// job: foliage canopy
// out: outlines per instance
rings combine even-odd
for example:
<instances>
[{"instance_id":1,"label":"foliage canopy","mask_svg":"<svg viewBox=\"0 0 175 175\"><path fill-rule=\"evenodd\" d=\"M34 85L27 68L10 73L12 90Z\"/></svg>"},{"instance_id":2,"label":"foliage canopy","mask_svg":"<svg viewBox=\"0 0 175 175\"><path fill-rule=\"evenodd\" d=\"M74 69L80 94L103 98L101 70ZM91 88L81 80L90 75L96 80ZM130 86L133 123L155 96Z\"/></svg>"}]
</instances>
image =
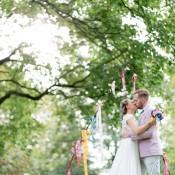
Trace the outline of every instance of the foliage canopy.
<instances>
[{"instance_id":1,"label":"foliage canopy","mask_svg":"<svg viewBox=\"0 0 175 175\"><path fill-rule=\"evenodd\" d=\"M174 137L173 119L174 109L172 105L174 101L174 79L175 75L174 68L175 54L174 50L175 44L174 2L166 0L161 1L125 0L83 0L71 0L67 1L61 0L3 0L0 2L1 24L1 28L4 30L0 37L7 40L0 46L2 53L0 61L0 102L1 106L0 117L1 121L0 152L2 158L0 160L1 174L20 174L26 172L32 174L64 174L69 157L68 147L70 147L72 141L80 137L80 130L85 126L83 123L88 121L89 116L95 111L97 101L106 99L106 103L103 107L103 122L106 127L105 134L111 136L105 140L106 150L111 147L110 143L112 139L116 147L119 136L116 136L116 128L120 128L120 117L119 103L123 97L120 92L122 87L121 78L119 74L124 67L126 70L127 96L131 97L132 85L131 78L133 73L137 73L137 88L148 88L152 97L160 97L163 101L157 101L157 105L163 108L167 116L167 125L161 129L161 136L163 141L166 142L165 149L170 160L171 173L175 172L175 161L173 143L175 142ZM21 30L25 29L37 23L38 19L41 24L45 24L57 26L54 34L54 38L53 42L56 48L55 54L51 53L47 55L41 54L36 45L23 40L14 43L7 39L12 37L16 29L11 28L6 37L2 35L5 33L3 26L9 27L12 23L17 25ZM112 95L108 86L114 80L116 80L116 96ZM64 32L60 35L56 32L63 28L67 30L69 35L69 39L64 41ZM54 60L54 64L49 61L41 62L37 61L41 58L44 60L51 56ZM82 174L83 168L77 170L74 164L73 174ZM99 169L92 169L90 173L94 174L98 174ZM40 121L37 117L42 118L47 117L45 122ZM111 158L105 168L110 168ZM47 51L52 47L48 44ZM83 49L88 49L88 55ZM41 36L42 39L47 36ZM34 33L31 38L35 37ZM41 40L40 44L45 41Z\"/></svg>"}]
</instances>

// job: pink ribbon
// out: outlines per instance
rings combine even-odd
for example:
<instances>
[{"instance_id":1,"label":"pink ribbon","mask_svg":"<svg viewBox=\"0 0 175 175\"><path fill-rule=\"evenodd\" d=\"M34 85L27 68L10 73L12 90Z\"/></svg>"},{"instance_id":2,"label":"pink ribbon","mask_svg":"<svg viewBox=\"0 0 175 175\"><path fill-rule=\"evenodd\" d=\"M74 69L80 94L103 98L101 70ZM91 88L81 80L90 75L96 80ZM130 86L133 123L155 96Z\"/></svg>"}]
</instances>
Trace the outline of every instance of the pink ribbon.
<instances>
[{"instance_id":1,"label":"pink ribbon","mask_svg":"<svg viewBox=\"0 0 175 175\"><path fill-rule=\"evenodd\" d=\"M169 170L168 165L169 161L166 156L165 153L163 153L162 158L164 162L164 175L169 175Z\"/></svg>"},{"instance_id":2,"label":"pink ribbon","mask_svg":"<svg viewBox=\"0 0 175 175\"><path fill-rule=\"evenodd\" d=\"M126 90L125 79L125 69L123 69L120 74L120 75L122 79L122 85L123 89L121 90L125 91Z\"/></svg>"},{"instance_id":3,"label":"pink ribbon","mask_svg":"<svg viewBox=\"0 0 175 175\"><path fill-rule=\"evenodd\" d=\"M77 165L80 167L82 160L82 158L81 153L82 155L81 148L81 141L79 140L80 141L76 141L75 146L76 153L77 159Z\"/></svg>"},{"instance_id":4,"label":"pink ribbon","mask_svg":"<svg viewBox=\"0 0 175 175\"><path fill-rule=\"evenodd\" d=\"M136 88L136 81L137 75L134 73L132 77L133 89L133 94L135 92Z\"/></svg>"}]
</instances>

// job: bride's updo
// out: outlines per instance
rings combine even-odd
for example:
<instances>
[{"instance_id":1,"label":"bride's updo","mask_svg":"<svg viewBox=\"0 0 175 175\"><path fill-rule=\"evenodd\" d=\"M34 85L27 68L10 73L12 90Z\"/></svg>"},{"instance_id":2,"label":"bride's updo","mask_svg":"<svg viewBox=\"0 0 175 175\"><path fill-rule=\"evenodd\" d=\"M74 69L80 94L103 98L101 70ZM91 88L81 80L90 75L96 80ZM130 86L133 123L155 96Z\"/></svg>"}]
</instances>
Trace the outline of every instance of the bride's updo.
<instances>
[{"instance_id":1,"label":"bride's updo","mask_svg":"<svg viewBox=\"0 0 175 175\"><path fill-rule=\"evenodd\" d=\"M122 100L120 104L121 112L124 116L127 112L127 107L126 107L128 103L128 99L123 99L125 100Z\"/></svg>"}]
</instances>

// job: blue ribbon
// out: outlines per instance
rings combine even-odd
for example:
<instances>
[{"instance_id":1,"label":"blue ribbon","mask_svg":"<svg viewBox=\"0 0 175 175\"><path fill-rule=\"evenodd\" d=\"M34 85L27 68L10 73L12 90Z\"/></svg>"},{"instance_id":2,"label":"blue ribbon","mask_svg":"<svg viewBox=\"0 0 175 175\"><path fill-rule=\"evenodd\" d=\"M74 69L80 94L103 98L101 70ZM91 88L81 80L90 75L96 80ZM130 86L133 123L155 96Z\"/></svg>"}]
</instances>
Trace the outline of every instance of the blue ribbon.
<instances>
[{"instance_id":1,"label":"blue ribbon","mask_svg":"<svg viewBox=\"0 0 175 175\"><path fill-rule=\"evenodd\" d=\"M92 116L90 117L91 127L92 140L95 140L94 136L95 132L95 118L96 117Z\"/></svg>"}]
</instances>

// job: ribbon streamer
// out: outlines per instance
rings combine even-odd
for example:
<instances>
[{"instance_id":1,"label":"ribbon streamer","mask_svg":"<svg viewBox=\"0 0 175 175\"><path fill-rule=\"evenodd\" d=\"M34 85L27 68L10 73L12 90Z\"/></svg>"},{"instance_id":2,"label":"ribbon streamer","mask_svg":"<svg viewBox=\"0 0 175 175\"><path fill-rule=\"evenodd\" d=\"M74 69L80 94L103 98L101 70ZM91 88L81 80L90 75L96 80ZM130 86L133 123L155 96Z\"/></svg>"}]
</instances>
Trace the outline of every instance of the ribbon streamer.
<instances>
[{"instance_id":1,"label":"ribbon streamer","mask_svg":"<svg viewBox=\"0 0 175 175\"><path fill-rule=\"evenodd\" d=\"M135 92L136 88L136 81L137 75L134 73L132 77L133 89L133 94Z\"/></svg>"},{"instance_id":2,"label":"ribbon streamer","mask_svg":"<svg viewBox=\"0 0 175 175\"><path fill-rule=\"evenodd\" d=\"M86 130L82 130L82 139L83 151L84 165L84 171L85 175L88 175L87 158L89 157L88 148L87 135L88 135L92 134L90 132Z\"/></svg>"},{"instance_id":3,"label":"ribbon streamer","mask_svg":"<svg viewBox=\"0 0 175 175\"><path fill-rule=\"evenodd\" d=\"M92 140L94 141L95 140L94 136L95 132L95 117L93 116L90 117L91 128Z\"/></svg>"},{"instance_id":4,"label":"ribbon streamer","mask_svg":"<svg viewBox=\"0 0 175 175\"><path fill-rule=\"evenodd\" d=\"M122 87L123 87L122 91L126 91L125 78L125 69L123 69L120 74L120 75L122 79Z\"/></svg>"},{"instance_id":5,"label":"ribbon streamer","mask_svg":"<svg viewBox=\"0 0 175 175\"><path fill-rule=\"evenodd\" d=\"M77 159L77 165L80 167L82 161L81 152L81 148L80 144L81 146L81 141L79 140L75 142L75 147Z\"/></svg>"},{"instance_id":6,"label":"ribbon streamer","mask_svg":"<svg viewBox=\"0 0 175 175\"><path fill-rule=\"evenodd\" d=\"M99 130L100 136L100 147L101 157L101 161L103 158L103 138L102 123L101 108L102 103L98 105L98 110L96 116L96 125Z\"/></svg>"},{"instance_id":7,"label":"ribbon streamer","mask_svg":"<svg viewBox=\"0 0 175 175\"><path fill-rule=\"evenodd\" d=\"M108 84L109 87L110 85L112 93L115 95L115 81L113 81L112 84Z\"/></svg>"},{"instance_id":8,"label":"ribbon streamer","mask_svg":"<svg viewBox=\"0 0 175 175\"><path fill-rule=\"evenodd\" d=\"M162 156L162 157L164 164L164 175L169 175L169 170L168 165L169 161L166 156L164 152Z\"/></svg>"}]
</instances>

